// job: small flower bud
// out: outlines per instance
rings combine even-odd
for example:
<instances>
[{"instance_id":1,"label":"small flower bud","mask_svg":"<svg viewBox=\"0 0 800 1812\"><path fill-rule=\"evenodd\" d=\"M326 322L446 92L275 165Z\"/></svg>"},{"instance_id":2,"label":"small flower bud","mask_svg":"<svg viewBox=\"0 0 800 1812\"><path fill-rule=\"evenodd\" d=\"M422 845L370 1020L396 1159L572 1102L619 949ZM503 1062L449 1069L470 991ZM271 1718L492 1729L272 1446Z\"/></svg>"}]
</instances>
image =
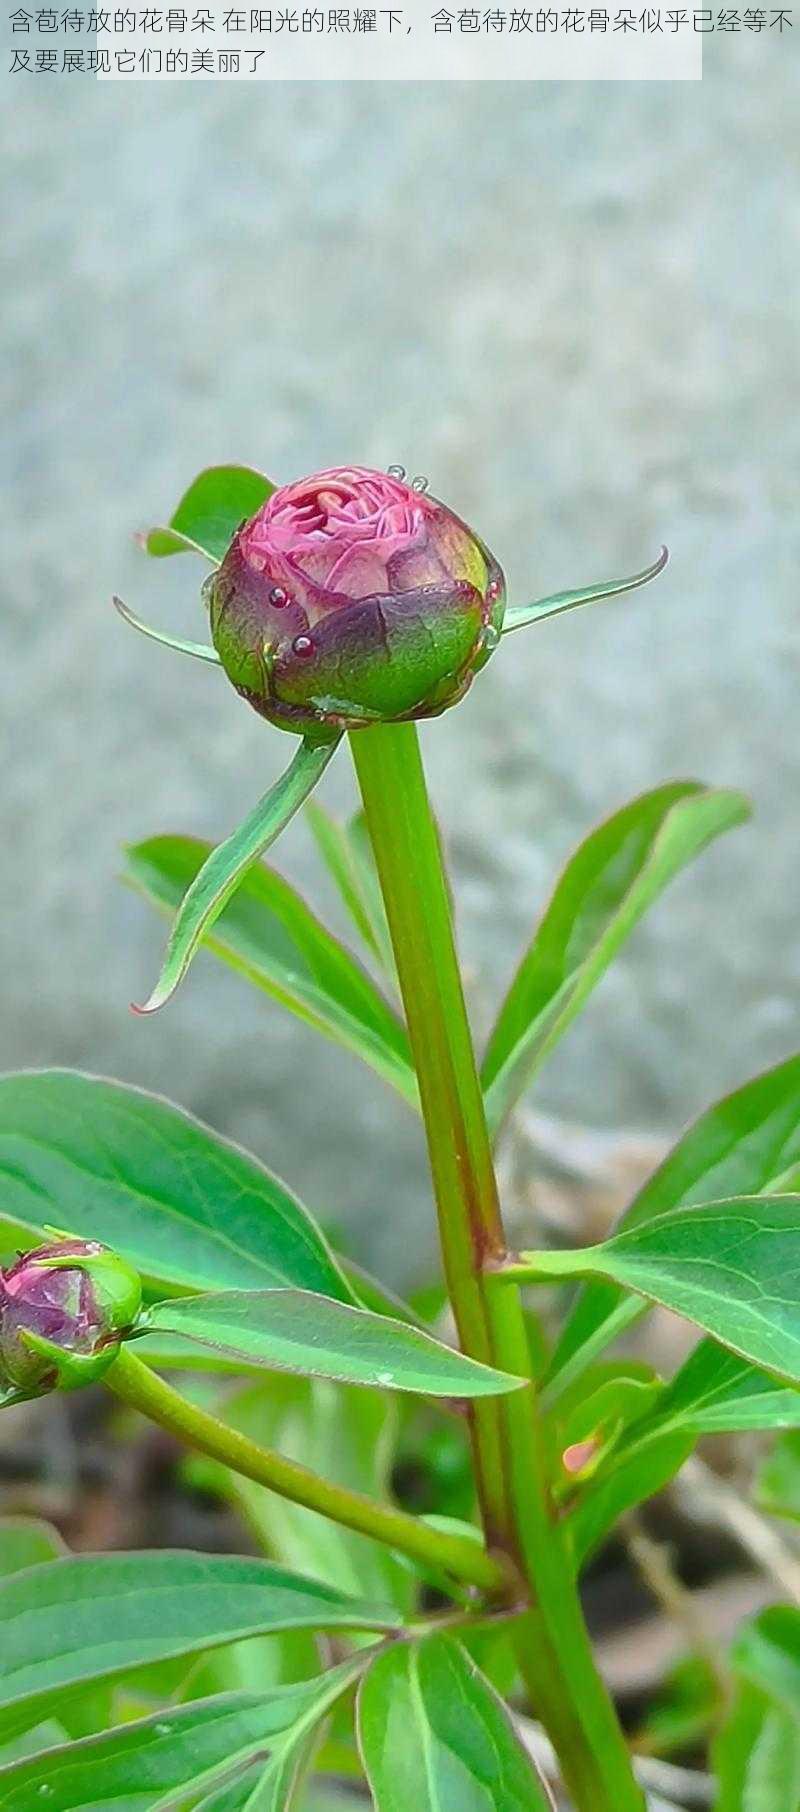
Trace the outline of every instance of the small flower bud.
<instances>
[{"instance_id":1,"label":"small flower bud","mask_svg":"<svg viewBox=\"0 0 800 1812\"><path fill-rule=\"evenodd\" d=\"M6 1272L0 1271L0 1372L11 1386L30 1396L56 1388L71 1390L99 1378L116 1357L122 1337L134 1326L141 1309L141 1282L136 1272L123 1260L97 1242L65 1239L24 1253Z\"/></svg>"},{"instance_id":2,"label":"small flower bud","mask_svg":"<svg viewBox=\"0 0 800 1812\"><path fill-rule=\"evenodd\" d=\"M324 724L338 730L375 722L435 716L460 699L499 641L505 604L502 570L479 538L443 504L393 475L361 468L335 468L277 489L235 536L219 568L205 585L213 642L228 677L253 707L277 726L304 734Z\"/></svg>"}]
</instances>

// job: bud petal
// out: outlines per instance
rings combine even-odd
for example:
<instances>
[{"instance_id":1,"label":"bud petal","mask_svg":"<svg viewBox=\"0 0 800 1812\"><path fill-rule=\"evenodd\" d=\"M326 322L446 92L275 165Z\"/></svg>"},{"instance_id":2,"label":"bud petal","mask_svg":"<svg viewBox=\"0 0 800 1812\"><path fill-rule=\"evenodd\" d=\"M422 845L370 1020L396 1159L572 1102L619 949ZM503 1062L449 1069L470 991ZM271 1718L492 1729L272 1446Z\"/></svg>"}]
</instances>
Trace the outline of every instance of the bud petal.
<instances>
[{"instance_id":1,"label":"bud petal","mask_svg":"<svg viewBox=\"0 0 800 1812\"><path fill-rule=\"evenodd\" d=\"M505 601L503 573L481 540L443 504L392 475L361 468L336 468L278 489L237 532L220 567L205 584L213 643L231 682L259 713L280 727L303 733L323 723L339 730L367 724L437 715L461 697L499 640Z\"/></svg>"},{"instance_id":2,"label":"bud petal","mask_svg":"<svg viewBox=\"0 0 800 1812\"><path fill-rule=\"evenodd\" d=\"M53 1388L72 1389L100 1377L116 1357L122 1337L133 1329L141 1309L141 1282L136 1272L123 1260L98 1243L68 1239L42 1246L22 1255L6 1272L0 1271L0 1373L8 1384L26 1395L39 1395Z\"/></svg>"}]
</instances>

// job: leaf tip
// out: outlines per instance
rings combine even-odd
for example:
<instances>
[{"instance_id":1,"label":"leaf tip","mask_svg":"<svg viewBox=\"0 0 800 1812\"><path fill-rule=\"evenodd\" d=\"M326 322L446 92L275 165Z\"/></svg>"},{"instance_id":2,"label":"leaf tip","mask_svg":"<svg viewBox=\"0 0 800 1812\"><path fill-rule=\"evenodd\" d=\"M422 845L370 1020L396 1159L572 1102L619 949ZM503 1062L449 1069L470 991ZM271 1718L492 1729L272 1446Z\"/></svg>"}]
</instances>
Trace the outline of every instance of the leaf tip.
<instances>
[{"instance_id":1,"label":"leaf tip","mask_svg":"<svg viewBox=\"0 0 800 1812\"><path fill-rule=\"evenodd\" d=\"M136 1017L148 1017L158 1011L166 1002L170 998L170 994L160 994L158 985L143 1003L130 1002L130 1010Z\"/></svg>"}]
</instances>

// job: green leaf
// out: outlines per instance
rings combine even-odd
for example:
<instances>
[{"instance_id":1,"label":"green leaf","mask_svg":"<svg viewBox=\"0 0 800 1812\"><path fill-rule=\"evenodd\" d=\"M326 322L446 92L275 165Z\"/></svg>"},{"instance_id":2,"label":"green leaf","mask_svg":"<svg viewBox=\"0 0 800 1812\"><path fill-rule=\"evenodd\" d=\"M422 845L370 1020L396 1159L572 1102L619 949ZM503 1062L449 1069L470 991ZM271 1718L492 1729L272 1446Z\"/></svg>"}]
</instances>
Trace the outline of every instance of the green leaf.
<instances>
[{"instance_id":1,"label":"green leaf","mask_svg":"<svg viewBox=\"0 0 800 1812\"><path fill-rule=\"evenodd\" d=\"M624 1449L612 1454L606 1467L601 1467L583 1491L568 1518L568 1534L576 1572L581 1569L624 1513L657 1494L680 1469L694 1446L694 1437L681 1432L668 1432L641 1449L634 1446L630 1452Z\"/></svg>"},{"instance_id":2,"label":"green leaf","mask_svg":"<svg viewBox=\"0 0 800 1812\"><path fill-rule=\"evenodd\" d=\"M800 1390L778 1384L769 1374L748 1363L708 1337L700 1341L658 1399L652 1411L633 1431L630 1439L639 1446L666 1433L681 1430L699 1435L776 1428L800 1428Z\"/></svg>"},{"instance_id":3,"label":"green leaf","mask_svg":"<svg viewBox=\"0 0 800 1812\"><path fill-rule=\"evenodd\" d=\"M224 1286L261 1288L293 1286L349 1300L350 1291L323 1238L299 1202L258 1161L170 1103L138 1089L68 1071L51 1070L0 1077L0 1182L2 1186L0 1232L5 1220L10 1244L21 1228L27 1244L35 1244L47 1224L64 1226L77 1237L98 1239L118 1251L149 1278L171 1287L195 1291Z\"/></svg>"},{"instance_id":4,"label":"green leaf","mask_svg":"<svg viewBox=\"0 0 800 1812\"><path fill-rule=\"evenodd\" d=\"M776 1188L778 1178L800 1158L800 1056L794 1056L750 1081L712 1106L691 1127L644 1186L619 1224L618 1231L643 1223L667 1210ZM581 1293L563 1329L550 1370L550 1384L562 1388L572 1370L639 1314L642 1306L620 1297L620 1292L607 1284L592 1284Z\"/></svg>"},{"instance_id":5,"label":"green leaf","mask_svg":"<svg viewBox=\"0 0 800 1812\"><path fill-rule=\"evenodd\" d=\"M0 1577L4 1578L34 1565L66 1555L67 1549L57 1529L48 1523L35 1518L19 1517L11 1517L0 1520Z\"/></svg>"},{"instance_id":6,"label":"green leaf","mask_svg":"<svg viewBox=\"0 0 800 1812\"><path fill-rule=\"evenodd\" d=\"M761 1466L757 1475L755 1493L757 1503L761 1509L794 1522L800 1522L800 1431L796 1430L786 1434L774 1444L773 1449ZM798 1407L800 1410L800 1393L798 1393ZM800 1425L800 1413L796 1419Z\"/></svg>"},{"instance_id":7,"label":"green leaf","mask_svg":"<svg viewBox=\"0 0 800 1812\"><path fill-rule=\"evenodd\" d=\"M740 1682L726 1719L712 1742L711 1757L719 1794L715 1802L715 1812L744 1812L745 1797L749 1767L753 1752L771 1709L769 1699L748 1684Z\"/></svg>"},{"instance_id":8,"label":"green leaf","mask_svg":"<svg viewBox=\"0 0 800 1812\"><path fill-rule=\"evenodd\" d=\"M360 1056L413 1105L419 1100L406 1030L375 985L345 947L335 939L286 880L259 862L246 873L203 943L215 955L309 1025ZM211 845L193 838L162 836L128 848L125 880L161 910L173 914L210 855Z\"/></svg>"},{"instance_id":9,"label":"green leaf","mask_svg":"<svg viewBox=\"0 0 800 1812\"><path fill-rule=\"evenodd\" d=\"M395 969L390 936L363 813L359 813L348 823L341 823L313 800L306 806L306 816L320 853L356 928L372 954L394 980Z\"/></svg>"},{"instance_id":10,"label":"green leaf","mask_svg":"<svg viewBox=\"0 0 800 1812\"><path fill-rule=\"evenodd\" d=\"M738 1674L800 1719L800 1609L786 1605L775 1605L766 1609L738 1629L731 1650L731 1662Z\"/></svg>"},{"instance_id":11,"label":"green leaf","mask_svg":"<svg viewBox=\"0 0 800 1812\"><path fill-rule=\"evenodd\" d=\"M800 1196L749 1196L663 1214L651 1221L628 1228L605 1243L578 1251L521 1255L521 1263L511 1271L520 1276L525 1266L529 1280L570 1276L600 1276L643 1295L695 1323L743 1357L790 1382L800 1385L800 1296L796 1287L800 1263Z\"/></svg>"},{"instance_id":12,"label":"green leaf","mask_svg":"<svg viewBox=\"0 0 800 1812\"><path fill-rule=\"evenodd\" d=\"M779 1707L768 1711L758 1733L749 1758L742 1800L742 1812L800 1812L800 1722L797 1717Z\"/></svg>"},{"instance_id":13,"label":"green leaf","mask_svg":"<svg viewBox=\"0 0 800 1812\"><path fill-rule=\"evenodd\" d=\"M241 1784L249 1789L234 1800L234 1805L250 1812L288 1812L294 1807L318 1745L318 1725L363 1670L367 1658L362 1655L351 1658L316 1681L316 1692L283 1740L278 1742L266 1763L257 1768L254 1779Z\"/></svg>"},{"instance_id":14,"label":"green leaf","mask_svg":"<svg viewBox=\"0 0 800 1812\"><path fill-rule=\"evenodd\" d=\"M498 1394L524 1385L526 1381L482 1365L409 1325L324 1297L297 1290L215 1292L156 1304L150 1312L150 1324L156 1333L186 1334L193 1340L225 1351L251 1364L313 1376L437 1396L476 1397Z\"/></svg>"},{"instance_id":15,"label":"green leaf","mask_svg":"<svg viewBox=\"0 0 800 1812\"><path fill-rule=\"evenodd\" d=\"M644 585L663 571L668 562L669 555L667 547L662 547L658 559L649 567L626 579L598 583L576 590L557 593L531 604L520 606L510 606L506 611L502 631L503 635L549 616L562 613L580 606L621 594Z\"/></svg>"},{"instance_id":16,"label":"green leaf","mask_svg":"<svg viewBox=\"0 0 800 1812\"><path fill-rule=\"evenodd\" d=\"M147 1001L134 1009L141 1013L153 1013L163 1006L176 990L206 932L210 930L250 868L276 840L299 809L321 777L341 739L337 737L322 744L304 738L286 770L231 835L212 850L181 901L167 945L159 979Z\"/></svg>"},{"instance_id":17,"label":"green leaf","mask_svg":"<svg viewBox=\"0 0 800 1812\"><path fill-rule=\"evenodd\" d=\"M578 1400L569 1405L568 1413L559 1417L557 1429L558 1444L565 1447L581 1443L594 1436L604 1447L646 1415L663 1393L663 1386L653 1371L632 1361L623 1361L608 1367L599 1367L585 1380L586 1388Z\"/></svg>"},{"instance_id":18,"label":"green leaf","mask_svg":"<svg viewBox=\"0 0 800 1812\"><path fill-rule=\"evenodd\" d=\"M445 1636L395 1644L381 1653L363 1678L358 1697L358 1723L361 1752L377 1812L529 1812L550 1812L550 1801L531 1762L514 1731L506 1709L460 1645Z\"/></svg>"},{"instance_id":19,"label":"green leaf","mask_svg":"<svg viewBox=\"0 0 800 1812\"><path fill-rule=\"evenodd\" d=\"M713 1760L720 1784L717 1812L800 1812L800 1611L790 1606L773 1606L739 1629L731 1650L731 1662L740 1682L732 1710L714 1745Z\"/></svg>"},{"instance_id":20,"label":"green leaf","mask_svg":"<svg viewBox=\"0 0 800 1812\"><path fill-rule=\"evenodd\" d=\"M194 1787L251 1754L290 1723L302 1698L291 1689L283 1689L283 1697L229 1694L158 1714L0 1770L0 1812L30 1812L39 1797L46 1801L48 1812L97 1812L99 1802L109 1812L148 1812L167 1801L174 1806L176 1793Z\"/></svg>"},{"instance_id":21,"label":"green leaf","mask_svg":"<svg viewBox=\"0 0 800 1812\"><path fill-rule=\"evenodd\" d=\"M395 1611L366 1604L261 1560L160 1551L75 1557L35 1567L0 1583L0 1733L37 1722L59 1705L68 1688L112 1677L172 1656L202 1653L228 1642L286 1629L392 1629L401 1621Z\"/></svg>"},{"instance_id":22,"label":"green leaf","mask_svg":"<svg viewBox=\"0 0 800 1812\"><path fill-rule=\"evenodd\" d=\"M728 1716L713 1745L712 1755L719 1789L714 1812L800 1812L800 1720L747 1683L739 1687Z\"/></svg>"},{"instance_id":23,"label":"green leaf","mask_svg":"<svg viewBox=\"0 0 800 1812\"><path fill-rule=\"evenodd\" d=\"M317 1475L378 1500L389 1500L390 1471L395 1451L399 1404L383 1391L348 1392L326 1380L272 1375L269 1381L247 1386L232 1396L229 1391L215 1406L215 1412L240 1432L311 1469ZM226 1494L237 1503L263 1548L286 1565L349 1593L392 1603L405 1612L410 1609L413 1589L412 1572L389 1550L224 1468L219 1469Z\"/></svg>"},{"instance_id":24,"label":"green leaf","mask_svg":"<svg viewBox=\"0 0 800 1812\"><path fill-rule=\"evenodd\" d=\"M653 1371L632 1361L622 1361L617 1365L596 1367L585 1379L585 1389L582 1395L558 1406L560 1414L547 1420L553 1447L554 1488L557 1499L573 1496L577 1480L582 1484L601 1467L605 1468L610 1455L632 1427L636 1428L662 1394L663 1386Z\"/></svg>"},{"instance_id":25,"label":"green leaf","mask_svg":"<svg viewBox=\"0 0 800 1812\"><path fill-rule=\"evenodd\" d=\"M591 833L569 862L507 994L488 1045L482 1073L489 1123L496 1132L557 1041L570 1025L629 934L669 882L717 835L747 818L749 807L741 793L708 789L695 782L676 782L636 799Z\"/></svg>"},{"instance_id":26,"label":"green leaf","mask_svg":"<svg viewBox=\"0 0 800 1812\"><path fill-rule=\"evenodd\" d=\"M0 1770L0 1812L29 1812L41 1797L50 1812L99 1812L98 1787L102 1784L102 1812L168 1812L191 1790L197 1791L277 1743L282 1746L293 1727L323 1716L334 1695L343 1692L355 1675L352 1662L314 1680L274 1689L264 1694L230 1693L200 1700L179 1709L170 1708L155 1715Z\"/></svg>"},{"instance_id":27,"label":"green leaf","mask_svg":"<svg viewBox=\"0 0 800 1812\"><path fill-rule=\"evenodd\" d=\"M162 557L188 551L202 553L215 565L221 561L240 524L258 511L276 488L264 475L248 467L231 465L209 467L201 472L183 495L167 527L154 527L142 538L145 549L152 556Z\"/></svg>"}]
</instances>

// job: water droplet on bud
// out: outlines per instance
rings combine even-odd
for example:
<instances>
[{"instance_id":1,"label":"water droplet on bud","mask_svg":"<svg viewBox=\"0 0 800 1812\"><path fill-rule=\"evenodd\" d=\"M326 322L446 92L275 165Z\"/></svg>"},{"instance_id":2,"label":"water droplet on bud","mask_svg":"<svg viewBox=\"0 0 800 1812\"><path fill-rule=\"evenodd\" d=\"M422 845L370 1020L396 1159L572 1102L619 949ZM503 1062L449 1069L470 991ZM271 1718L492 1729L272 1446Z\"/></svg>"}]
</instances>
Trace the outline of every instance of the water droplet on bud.
<instances>
[{"instance_id":1,"label":"water droplet on bud","mask_svg":"<svg viewBox=\"0 0 800 1812\"><path fill-rule=\"evenodd\" d=\"M165 1722L158 1722L155 1726L155 1731L158 1736L164 1737L169 1736L171 1729L170 1724Z\"/></svg>"},{"instance_id":2,"label":"water droplet on bud","mask_svg":"<svg viewBox=\"0 0 800 1812\"><path fill-rule=\"evenodd\" d=\"M411 483L411 488L418 493L426 493L428 486L428 480L426 476L419 475L412 478Z\"/></svg>"},{"instance_id":3,"label":"water droplet on bud","mask_svg":"<svg viewBox=\"0 0 800 1812\"><path fill-rule=\"evenodd\" d=\"M280 586L276 585L270 590L269 597L269 602L277 609L285 607L289 601L288 593Z\"/></svg>"},{"instance_id":4,"label":"water droplet on bud","mask_svg":"<svg viewBox=\"0 0 800 1812\"><path fill-rule=\"evenodd\" d=\"M482 633L481 640L481 645L483 649L490 653L496 649L500 640L500 631L491 623L486 625Z\"/></svg>"},{"instance_id":5,"label":"water droplet on bud","mask_svg":"<svg viewBox=\"0 0 800 1812\"><path fill-rule=\"evenodd\" d=\"M402 482L406 479L406 468L401 464L392 464L387 467L387 474L392 477Z\"/></svg>"},{"instance_id":6,"label":"water droplet on bud","mask_svg":"<svg viewBox=\"0 0 800 1812\"><path fill-rule=\"evenodd\" d=\"M292 641L292 649L295 654L301 658L307 658L314 654L314 644L311 636L300 634Z\"/></svg>"}]
</instances>

